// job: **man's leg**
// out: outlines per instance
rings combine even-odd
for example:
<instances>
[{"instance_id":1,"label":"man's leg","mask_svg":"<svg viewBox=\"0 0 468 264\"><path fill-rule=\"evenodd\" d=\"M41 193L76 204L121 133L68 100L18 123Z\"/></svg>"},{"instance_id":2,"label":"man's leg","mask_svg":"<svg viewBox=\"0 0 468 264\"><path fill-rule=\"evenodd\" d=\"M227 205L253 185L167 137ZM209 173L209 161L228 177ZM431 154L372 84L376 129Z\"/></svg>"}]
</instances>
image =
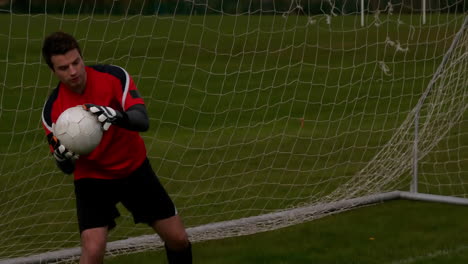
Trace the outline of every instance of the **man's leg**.
<instances>
[{"instance_id":1,"label":"man's leg","mask_svg":"<svg viewBox=\"0 0 468 264\"><path fill-rule=\"evenodd\" d=\"M147 158L139 169L138 169L127 178L123 193L122 203L133 215L135 223L148 223L162 239L165 243L167 255L170 264L176 263L180 264L184 263L192 263L191 245L183 224L171 199L154 172Z\"/></svg>"},{"instance_id":2,"label":"man's leg","mask_svg":"<svg viewBox=\"0 0 468 264\"><path fill-rule=\"evenodd\" d=\"M93 228L82 231L81 236L81 246L82 250L80 260L80 264L102 264L103 262L106 246L107 239L108 229L107 227L99 227L97 228Z\"/></svg>"},{"instance_id":3,"label":"man's leg","mask_svg":"<svg viewBox=\"0 0 468 264\"><path fill-rule=\"evenodd\" d=\"M192 263L192 258L191 245L186 232L183 224L179 215L177 215L164 219L155 221L152 226L153 228L158 234L165 243L166 251L168 260L170 264L181 264Z\"/></svg>"}]
</instances>

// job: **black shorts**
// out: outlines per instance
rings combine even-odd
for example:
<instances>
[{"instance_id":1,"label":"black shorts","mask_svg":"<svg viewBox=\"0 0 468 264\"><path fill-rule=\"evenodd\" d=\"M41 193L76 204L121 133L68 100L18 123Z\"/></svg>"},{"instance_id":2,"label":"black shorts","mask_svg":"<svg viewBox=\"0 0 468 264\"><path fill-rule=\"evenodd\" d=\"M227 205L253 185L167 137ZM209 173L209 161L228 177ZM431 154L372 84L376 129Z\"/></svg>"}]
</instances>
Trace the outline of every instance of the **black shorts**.
<instances>
[{"instance_id":1,"label":"black shorts","mask_svg":"<svg viewBox=\"0 0 468 264\"><path fill-rule=\"evenodd\" d=\"M111 180L86 178L75 181L75 190L78 220L80 232L87 229L108 226L110 230L116 226L115 219L121 215L115 205L120 202L131 212L135 223L145 223L151 226L156 220L168 218L177 214L174 204L165 190L159 181L147 158L140 167L128 177L120 179Z\"/></svg>"}]
</instances>

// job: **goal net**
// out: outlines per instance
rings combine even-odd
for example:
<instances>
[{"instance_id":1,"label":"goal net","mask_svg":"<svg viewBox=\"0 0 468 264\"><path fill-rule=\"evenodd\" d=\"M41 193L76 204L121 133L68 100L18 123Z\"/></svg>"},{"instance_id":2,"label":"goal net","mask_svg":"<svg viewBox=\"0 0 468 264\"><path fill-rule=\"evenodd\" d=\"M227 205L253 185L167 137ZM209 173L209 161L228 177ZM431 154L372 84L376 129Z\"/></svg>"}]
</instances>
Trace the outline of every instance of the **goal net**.
<instances>
[{"instance_id":1,"label":"goal net","mask_svg":"<svg viewBox=\"0 0 468 264\"><path fill-rule=\"evenodd\" d=\"M62 30L74 35L80 43L86 64L114 64L125 68L133 78L145 101L151 121L150 130L142 134L153 167L173 199L194 242L272 230L321 217L365 203L378 201L381 193L394 197L394 191L409 191L466 200L468 196L468 118L467 108L468 68L468 6L464 0L424 1L336 1L332 0L286 1L275 0L251 1L183 0L175 1L111 0L26 1L0 0L0 173L0 263L14 263L14 259L31 256L38 258L73 259L79 246L72 177L59 172L49 152L40 119L43 104L57 82L41 56L42 39L52 31ZM128 212L119 205L122 216L117 219L117 228L110 233L109 255L156 248L162 246L146 225L135 225Z\"/></svg>"}]
</instances>

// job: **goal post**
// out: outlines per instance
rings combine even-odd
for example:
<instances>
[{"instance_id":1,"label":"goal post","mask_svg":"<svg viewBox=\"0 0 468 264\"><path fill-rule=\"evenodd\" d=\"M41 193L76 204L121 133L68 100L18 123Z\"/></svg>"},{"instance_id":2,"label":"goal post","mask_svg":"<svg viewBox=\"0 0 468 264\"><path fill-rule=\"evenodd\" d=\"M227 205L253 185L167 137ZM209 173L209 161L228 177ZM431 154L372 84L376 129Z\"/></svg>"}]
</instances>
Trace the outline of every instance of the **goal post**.
<instances>
[{"instance_id":1,"label":"goal post","mask_svg":"<svg viewBox=\"0 0 468 264\"><path fill-rule=\"evenodd\" d=\"M263 232L316 219L365 205L397 199L405 199L468 205L468 131L467 95L468 81L468 7L464 1L425 1L425 23L422 22L421 1L268 1L145 1L141 0L97 1L71 0L26 1L0 0L0 38L0 220L0 264L25 263L68 263L80 255L72 177L61 174L50 155L40 121L42 106L57 82L45 64L40 51L43 38L53 31L63 30L74 35L80 43L86 65L105 63L121 66L129 72L143 97L150 117L150 130L142 133L153 168L173 199L194 242ZM119 204L121 214L116 229L109 234L108 256L162 248L162 243L147 226L134 224L131 215Z\"/></svg>"},{"instance_id":2,"label":"goal post","mask_svg":"<svg viewBox=\"0 0 468 264\"><path fill-rule=\"evenodd\" d=\"M468 48L468 15L464 21L459 32L455 36L450 46L437 69L431 79L426 90L419 99L414 111L414 131L413 160L413 179L411 185L411 191L417 193L418 191L418 164L420 149L420 128L421 112L424 111L434 113L434 109L441 108L445 109L440 115L444 115L444 119L448 119L451 117L453 121L449 121L449 125L456 125L459 119L463 118L464 113L463 109L466 110L466 98L463 96L449 102L449 107L447 110L447 99L437 96L441 93L448 95L452 92L458 93L457 89L465 90L468 83L466 75L462 78L461 82L450 82L452 72L461 72L466 71L467 63L454 63L452 62L466 60ZM424 110L426 100L432 99L429 105L432 109ZM438 130L440 133L446 133L448 129ZM426 133L432 133L435 131L426 131ZM424 128L428 127L426 124Z\"/></svg>"}]
</instances>

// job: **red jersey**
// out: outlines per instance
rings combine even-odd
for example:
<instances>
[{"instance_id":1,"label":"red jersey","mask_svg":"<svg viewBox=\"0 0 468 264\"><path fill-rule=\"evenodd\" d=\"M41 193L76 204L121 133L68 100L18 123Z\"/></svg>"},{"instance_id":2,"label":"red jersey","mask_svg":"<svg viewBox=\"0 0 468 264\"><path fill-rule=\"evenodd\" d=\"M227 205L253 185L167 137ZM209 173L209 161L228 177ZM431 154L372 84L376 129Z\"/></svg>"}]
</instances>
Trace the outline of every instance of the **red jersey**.
<instances>
[{"instance_id":1,"label":"red jersey","mask_svg":"<svg viewBox=\"0 0 468 264\"><path fill-rule=\"evenodd\" d=\"M86 88L82 94L78 94L73 92L61 83L58 86L49 97L44 106L42 116L43 126L47 135L52 132L52 124L55 123L61 113L71 107L88 103L98 105L111 107L116 110L121 111L125 111L130 107L137 104L144 104L143 100L138 94L137 89L132 79L125 70L119 67L110 65L98 65L94 66L86 66L87 79L86 84ZM75 164L74 179L88 178L111 179L122 178L127 176L138 168L146 158L146 149L143 140L138 132L125 129L112 124L108 131L104 131L102 139L99 145L89 155L81 155Z\"/></svg>"}]
</instances>

